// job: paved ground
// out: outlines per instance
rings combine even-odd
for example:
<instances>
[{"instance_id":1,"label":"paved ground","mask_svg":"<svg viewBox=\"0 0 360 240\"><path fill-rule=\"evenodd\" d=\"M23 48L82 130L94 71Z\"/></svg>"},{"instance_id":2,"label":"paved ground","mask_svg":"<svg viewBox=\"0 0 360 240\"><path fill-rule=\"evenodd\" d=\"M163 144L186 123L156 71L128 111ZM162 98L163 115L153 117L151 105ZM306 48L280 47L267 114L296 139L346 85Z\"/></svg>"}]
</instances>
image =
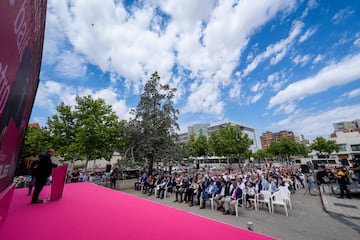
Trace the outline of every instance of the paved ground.
<instances>
[{"instance_id":1,"label":"paved ground","mask_svg":"<svg viewBox=\"0 0 360 240\"><path fill-rule=\"evenodd\" d=\"M173 202L175 196L171 196L165 199L159 199L154 196L147 196L138 191L132 190L123 190L125 192L153 201L206 217L229 224L247 229L247 222L252 221L255 231L285 240L300 240L319 239L333 240L343 239L352 240L360 240L360 219L347 218L334 214L331 215L324 211L320 194L313 196L308 194L304 195L305 189L300 189L292 196L293 210L289 210L289 216L286 217L283 209L279 208L275 210L275 214L270 214L266 208L256 211L252 209L240 209L240 214L239 218L229 215L224 215L219 211L212 211L208 205L206 209L199 209L199 206L190 207L186 204ZM352 199L353 202L359 202L359 199Z\"/></svg>"},{"instance_id":2,"label":"paved ground","mask_svg":"<svg viewBox=\"0 0 360 240\"><path fill-rule=\"evenodd\" d=\"M329 213L337 214L348 218L355 218L360 219L360 201L359 196L355 195L354 194L352 199L343 198L345 199L343 199L337 198L336 195L332 194L331 190L329 185L324 185L320 187L322 201L323 203L324 209Z\"/></svg>"}]
</instances>

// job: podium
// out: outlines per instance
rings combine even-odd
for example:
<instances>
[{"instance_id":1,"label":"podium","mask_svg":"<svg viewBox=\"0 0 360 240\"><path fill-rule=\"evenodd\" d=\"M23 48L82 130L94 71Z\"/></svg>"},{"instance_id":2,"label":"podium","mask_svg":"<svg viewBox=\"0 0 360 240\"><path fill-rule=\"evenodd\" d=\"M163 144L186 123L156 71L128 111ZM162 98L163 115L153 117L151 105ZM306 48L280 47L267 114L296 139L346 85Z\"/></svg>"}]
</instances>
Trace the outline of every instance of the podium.
<instances>
[{"instance_id":1,"label":"podium","mask_svg":"<svg viewBox=\"0 0 360 240\"><path fill-rule=\"evenodd\" d=\"M62 198L63 191L66 177L67 170L68 164L61 166L53 169L52 178L51 190L50 199L48 200L53 201L54 201L58 200Z\"/></svg>"}]
</instances>

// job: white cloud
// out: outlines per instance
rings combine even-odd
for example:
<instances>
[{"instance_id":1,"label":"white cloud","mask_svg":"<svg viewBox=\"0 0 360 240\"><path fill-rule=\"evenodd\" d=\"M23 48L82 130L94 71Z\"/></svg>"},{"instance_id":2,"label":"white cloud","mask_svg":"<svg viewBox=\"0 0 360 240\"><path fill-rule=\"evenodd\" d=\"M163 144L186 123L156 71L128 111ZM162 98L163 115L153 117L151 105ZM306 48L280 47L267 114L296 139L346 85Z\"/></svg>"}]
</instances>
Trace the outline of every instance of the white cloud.
<instances>
[{"instance_id":1,"label":"white cloud","mask_svg":"<svg viewBox=\"0 0 360 240\"><path fill-rule=\"evenodd\" d=\"M188 104L192 98L198 98L204 100L203 111L219 113L222 108L220 99L222 87L228 87L232 82L232 74L237 65L242 50L247 46L250 36L262 26L281 12L286 13L294 10L297 2L293 0L272 0L256 1L244 0L235 4L231 1L194 1L190 0L178 1L174 0L152 1L145 2L141 8L133 5L129 11L125 10L122 1L104 0L100 5L98 0L76 0L60 1L51 0L49 4L53 20L52 25L63 32L77 56L82 56L84 60L99 67L104 72L110 72L124 78L127 87L132 89L134 94L138 94L141 88L152 73L157 70L164 81L170 82L180 77L172 73L174 66L189 71L192 78L200 82L201 86L211 85L214 94L204 95L201 90L191 90ZM166 20L156 13L160 9L171 17ZM54 49L60 50L62 46L55 45ZM182 77L181 81L190 81ZM113 82L120 78L112 78ZM192 106L187 109L197 109ZM283 58L279 54L278 59ZM181 94L187 94L184 90Z\"/></svg>"},{"instance_id":2,"label":"white cloud","mask_svg":"<svg viewBox=\"0 0 360 240\"><path fill-rule=\"evenodd\" d=\"M354 98L360 96L360 88L356 88L358 89L355 89L351 91L344 94L342 95L349 99Z\"/></svg>"},{"instance_id":3,"label":"white cloud","mask_svg":"<svg viewBox=\"0 0 360 240\"><path fill-rule=\"evenodd\" d=\"M275 72L269 75L268 74L267 80L266 82L261 84L260 89L265 89L269 87L275 91L278 91L287 81L287 74L284 72Z\"/></svg>"},{"instance_id":4,"label":"white cloud","mask_svg":"<svg viewBox=\"0 0 360 240\"><path fill-rule=\"evenodd\" d=\"M353 44L358 47L360 48L360 37L356 39Z\"/></svg>"},{"instance_id":5,"label":"white cloud","mask_svg":"<svg viewBox=\"0 0 360 240\"><path fill-rule=\"evenodd\" d=\"M293 57L293 62L297 64L301 64L299 65L304 66L308 63L312 56L309 54L307 54L303 56L297 55L294 59Z\"/></svg>"},{"instance_id":6,"label":"white cloud","mask_svg":"<svg viewBox=\"0 0 360 240\"><path fill-rule=\"evenodd\" d=\"M332 19L334 24L338 24L339 23L348 17L352 15L355 11L349 7L342 9L337 12L333 17Z\"/></svg>"},{"instance_id":7,"label":"white cloud","mask_svg":"<svg viewBox=\"0 0 360 240\"><path fill-rule=\"evenodd\" d=\"M230 98L239 99L241 94L241 90L242 86L240 82L238 80L232 87L229 92Z\"/></svg>"},{"instance_id":8,"label":"white cloud","mask_svg":"<svg viewBox=\"0 0 360 240\"><path fill-rule=\"evenodd\" d=\"M182 113L193 112L200 112L221 115L223 111L224 106L224 102L219 100L220 98L217 84L213 82L203 82L197 86L195 91L189 96L186 106L181 110Z\"/></svg>"},{"instance_id":9,"label":"white cloud","mask_svg":"<svg viewBox=\"0 0 360 240\"><path fill-rule=\"evenodd\" d=\"M303 19L308 15L309 11L317 7L318 7L319 4L318 4L316 0L310 0L307 2L307 6L303 13L301 17L301 19Z\"/></svg>"},{"instance_id":10,"label":"white cloud","mask_svg":"<svg viewBox=\"0 0 360 240\"><path fill-rule=\"evenodd\" d=\"M69 85L62 84L54 81L47 81L45 82L40 82L34 106L38 108L46 110L52 114L56 113L56 107L59 102L64 102L66 105L73 106L76 104L75 96L82 96L91 95L94 99L101 98L105 100L106 104L111 105L114 111L116 112L120 119L129 119L129 107L126 106L126 102L118 97L116 89L110 87L103 89L97 90L89 89L91 88L76 87Z\"/></svg>"},{"instance_id":11,"label":"white cloud","mask_svg":"<svg viewBox=\"0 0 360 240\"><path fill-rule=\"evenodd\" d=\"M251 91L254 92L258 92L262 85L260 81L258 82L251 87Z\"/></svg>"},{"instance_id":12,"label":"white cloud","mask_svg":"<svg viewBox=\"0 0 360 240\"><path fill-rule=\"evenodd\" d=\"M332 87L336 86L340 86L360 79L360 54L355 55L347 57L340 62L323 68L320 72L313 77L310 77L300 81L291 84L283 90L279 92L273 97L270 99L269 106L270 108L276 105L288 102L293 100L300 99L310 95L322 92Z\"/></svg>"},{"instance_id":13,"label":"white cloud","mask_svg":"<svg viewBox=\"0 0 360 240\"><path fill-rule=\"evenodd\" d=\"M286 104L282 104L275 110L273 114L276 115L280 113L290 114L294 112L295 112L296 108L295 104L291 102L291 103Z\"/></svg>"},{"instance_id":14,"label":"white cloud","mask_svg":"<svg viewBox=\"0 0 360 240\"><path fill-rule=\"evenodd\" d=\"M301 43L305 41L314 34L316 33L317 29L318 28L310 28L312 29L308 29L299 39L300 44Z\"/></svg>"},{"instance_id":15,"label":"white cloud","mask_svg":"<svg viewBox=\"0 0 360 240\"><path fill-rule=\"evenodd\" d=\"M264 52L256 56L254 60L249 64L247 66L243 72L243 77L244 77L250 74L260 63L264 61L270 57L272 57L270 64L273 65L279 62L286 54L288 50L293 43L295 39L300 33L305 24L300 21L295 21L292 26L292 28L287 38L283 39L276 43L268 46Z\"/></svg>"},{"instance_id":16,"label":"white cloud","mask_svg":"<svg viewBox=\"0 0 360 240\"><path fill-rule=\"evenodd\" d=\"M353 119L360 118L359 111L360 113L360 105L345 106L339 107L327 111L314 113L306 113L302 112L297 114L292 115L284 119L273 124L272 127L282 129L291 129L296 132L302 133L307 137L314 138L318 136L328 137L334 130L333 129L332 123L343 121L352 121Z\"/></svg>"},{"instance_id":17,"label":"white cloud","mask_svg":"<svg viewBox=\"0 0 360 240\"><path fill-rule=\"evenodd\" d=\"M126 102L122 99L118 99L117 92L116 94L116 89L108 88L104 89L102 89L98 91L93 91L92 95L94 99L100 98L105 100L106 104L111 105L116 114L122 119L124 119L128 120L130 115L129 114L129 107L126 106Z\"/></svg>"},{"instance_id":18,"label":"white cloud","mask_svg":"<svg viewBox=\"0 0 360 240\"><path fill-rule=\"evenodd\" d=\"M255 96L253 96L250 101L252 104L253 104L260 100L264 93L262 92L257 93Z\"/></svg>"},{"instance_id":19,"label":"white cloud","mask_svg":"<svg viewBox=\"0 0 360 240\"><path fill-rule=\"evenodd\" d=\"M316 64L323 60L324 56L320 54L318 54L313 61L313 64Z\"/></svg>"},{"instance_id":20,"label":"white cloud","mask_svg":"<svg viewBox=\"0 0 360 240\"><path fill-rule=\"evenodd\" d=\"M83 77L86 73L87 68L85 62L82 57L75 53L73 53L69 51L65 51L59 56L58 57L58 63L56 67L55 66L55 70L60 76L72 79Z\"/></svg>"}]
</instances>

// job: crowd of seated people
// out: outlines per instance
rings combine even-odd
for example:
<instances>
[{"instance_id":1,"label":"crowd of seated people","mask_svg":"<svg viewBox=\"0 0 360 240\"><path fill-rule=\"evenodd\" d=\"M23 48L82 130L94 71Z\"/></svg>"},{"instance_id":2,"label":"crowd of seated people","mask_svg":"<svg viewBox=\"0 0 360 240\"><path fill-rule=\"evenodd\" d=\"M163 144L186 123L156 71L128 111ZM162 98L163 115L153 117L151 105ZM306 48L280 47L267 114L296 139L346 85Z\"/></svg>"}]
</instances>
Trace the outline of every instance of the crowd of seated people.
<instances>
[{"instance_id":1,"label":"crowd of seated people","mask_svg":"<svg viewBox=\"0 0 360 240\"><path fill-rule=\"evenodd\" d=\"M135 184L135 189L141 191L145 194L151 195L156 192L156 197L163 199L166 193L173 193L174 197L174 202L185 203L190 206L199 205L201 209L205 209L207 200L212 199L216 204L217 210L222 210L225 215L230 214L235 215L235 204L245 204L244 207L250 208L254 207L251 200L262 190L266 190L272 193L278 191L280 186L287 186L293 194L299 186L304 188L304 175L298 168L292 167L269 167L267 168L257 168L241 169L237 171L206 173L196 172L193 174L184 173L164 174L158 174L154 176L144 173ZM245 202L241 202L244 196Z\"/></svg>"}]
</instances>

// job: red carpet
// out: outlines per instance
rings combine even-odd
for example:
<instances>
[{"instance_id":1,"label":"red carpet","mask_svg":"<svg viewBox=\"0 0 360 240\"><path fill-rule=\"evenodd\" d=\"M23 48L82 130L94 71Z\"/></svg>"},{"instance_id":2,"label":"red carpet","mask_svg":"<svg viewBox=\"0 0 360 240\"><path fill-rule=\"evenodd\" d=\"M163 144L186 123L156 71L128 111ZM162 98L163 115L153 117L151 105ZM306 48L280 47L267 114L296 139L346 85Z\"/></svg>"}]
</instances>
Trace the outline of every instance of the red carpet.
<instances>
[{"instance_id":1,"label":"red carpet","mask_svg":"<svg viewBox=\"0 0 360 240\"><path fill-rule=\"evenodd\" d=\"M30 205L31 196L26 196L26 189L16 189L13 198L6 221L0 229L0 240L99 240L104 239L108 240L117 239L134 240L169 239L173 240L212 239L220 240L259 239L274 239L269 237L217 222L179 210L149 201L124 193L87 183L65 184L63 199L58 201L40 204ZM45 188L40 197L45 198L49 195L50 188Z\"/></svg>"}]
</instances>

